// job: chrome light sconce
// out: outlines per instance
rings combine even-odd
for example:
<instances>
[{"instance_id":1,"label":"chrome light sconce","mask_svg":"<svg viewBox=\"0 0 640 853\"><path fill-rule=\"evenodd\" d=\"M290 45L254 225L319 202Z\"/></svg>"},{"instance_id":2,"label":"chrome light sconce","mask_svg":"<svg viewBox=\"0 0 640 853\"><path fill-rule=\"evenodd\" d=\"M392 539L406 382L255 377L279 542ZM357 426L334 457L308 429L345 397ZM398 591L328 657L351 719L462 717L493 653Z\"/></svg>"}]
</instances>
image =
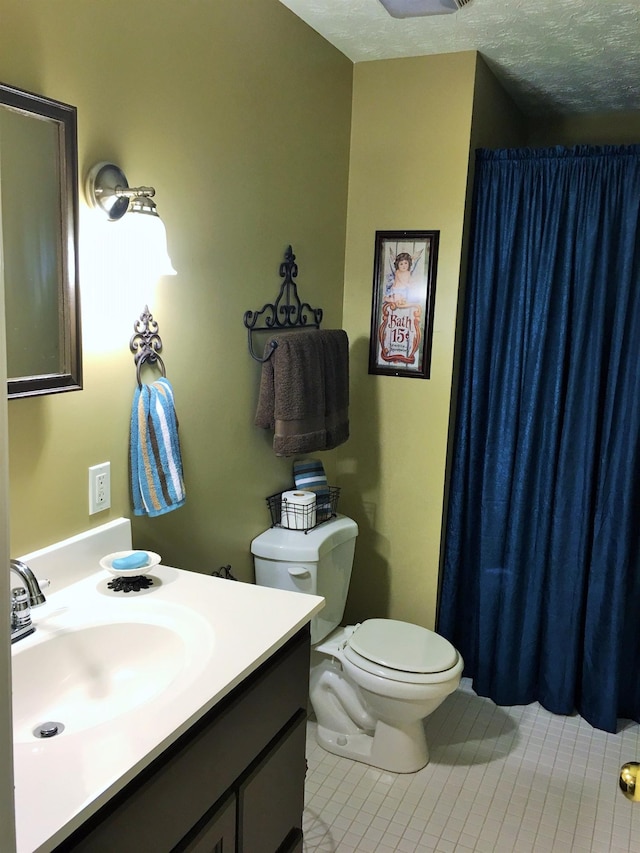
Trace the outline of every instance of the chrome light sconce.
<instances>
[{"instance_id":1,"label":"chrome light sconce","mask_svg":"<svg viewBox=\"0 0 640 853\"><path fill-rule=\"evenodd\" d=\"M110 221L117 222L127 214L126 221L130 233L129 240L138 252L145 254L145 262L149 268L149 273L156 276L176 274L167 250L166 230L158 212L153 198L156 190L152 187L130 187L123 171L115 163L101 162L92 167L86 179L85 192L87 200L91 206L104 212Z\"/></svg>"}]
</instances>

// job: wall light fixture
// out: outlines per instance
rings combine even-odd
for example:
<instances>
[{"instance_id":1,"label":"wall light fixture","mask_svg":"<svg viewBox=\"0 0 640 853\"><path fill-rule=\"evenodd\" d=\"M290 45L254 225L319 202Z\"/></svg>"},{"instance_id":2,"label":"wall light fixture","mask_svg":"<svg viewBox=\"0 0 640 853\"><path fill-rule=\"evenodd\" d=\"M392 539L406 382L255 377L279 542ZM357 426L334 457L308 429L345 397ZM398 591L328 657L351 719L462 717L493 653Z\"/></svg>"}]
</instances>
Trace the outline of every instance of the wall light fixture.
<instances>
[{"instance_id":1,"label":"wall light fixture","mask_svg":"<svg viewBox=\"0 0 640 853\"><path fill-rule=\"evenodd\" d=\"M101 162L93 166L88 174L85 185L85 193L87 200L92 207L102 210L112 222L123 220L122 224L126 227L126 235L122 235L130 247L126 250L130 266L141 268L144 266L147 276L154 277L177 274L168 255L166 229L159 215L153 198L156 190L152 187L130 187L124 173L116 164Z\"/></svg>"}]
</instances>

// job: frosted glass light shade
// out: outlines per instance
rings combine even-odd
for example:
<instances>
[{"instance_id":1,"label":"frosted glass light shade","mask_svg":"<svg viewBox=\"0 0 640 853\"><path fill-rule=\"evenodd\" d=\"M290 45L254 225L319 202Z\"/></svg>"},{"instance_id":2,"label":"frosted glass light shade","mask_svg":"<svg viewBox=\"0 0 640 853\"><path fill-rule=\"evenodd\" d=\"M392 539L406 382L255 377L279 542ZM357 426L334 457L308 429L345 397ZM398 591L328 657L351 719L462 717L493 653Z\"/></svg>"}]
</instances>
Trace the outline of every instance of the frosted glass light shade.
<instances>
[{"instance_id":1,"label":"frosted glass light shade","mask_svg":"<svg viewBox=\"0 0 640 853\"><path fill-rule=\"evenodd\" d=\"M124 230L122 239L126 247L124 251L127 259L127 265L132 272L136 272L145 277L156 279L162 276L173 275L177 274L168 252L166 229L159 215L140 212L134 209L127 212L118 226Z\"/></svg>"}]
</instances>

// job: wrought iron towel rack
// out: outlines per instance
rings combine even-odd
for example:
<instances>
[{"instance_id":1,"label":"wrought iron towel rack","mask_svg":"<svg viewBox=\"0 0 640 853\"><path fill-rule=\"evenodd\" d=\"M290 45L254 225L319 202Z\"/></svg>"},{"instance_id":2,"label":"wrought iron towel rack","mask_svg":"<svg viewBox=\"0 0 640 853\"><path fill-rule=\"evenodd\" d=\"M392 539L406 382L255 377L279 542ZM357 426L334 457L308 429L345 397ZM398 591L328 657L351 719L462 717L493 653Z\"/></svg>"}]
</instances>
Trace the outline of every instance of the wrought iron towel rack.
<instances>
[{"instance_id":1,"label":"wrought iron towel rack","mask_svg":"<svg viewBox=\"0 0 640 853\"><path fill-rule=\"evenodd\" d=\"M269 341L270 351L263 357L258 356L253 349L253 332L313 328L319 329L323 315L323 309L313 308L307 303L302 303L298 295L295 279L299 270L290 244L279 267L280 277L284 279L281 285L279 294L274 303L267 303L258 311L246 311L244 315L244 324L248 331L248 350L254 360L263 363L269 359L278 345L276 340ZM311 319L307 311L312 315Z\"/></svg>"},{"instance_id":2,"label":"wrought iron towel rack","mask_svg":"<svg viewBox=\"0 0 640 853\"><path fill-rule=\"evenodd\" d=\"M144 363L158 364L160 368L162 377L166 377L166 371L164 363L159 353L162 349L162 341L159 334L159 325L154 319L147 305L144 310L133 326L135 334L131 337L129 347L134 356L138 386L142 387L141 376L141 369Z\"/></svg>"}]
</instances>

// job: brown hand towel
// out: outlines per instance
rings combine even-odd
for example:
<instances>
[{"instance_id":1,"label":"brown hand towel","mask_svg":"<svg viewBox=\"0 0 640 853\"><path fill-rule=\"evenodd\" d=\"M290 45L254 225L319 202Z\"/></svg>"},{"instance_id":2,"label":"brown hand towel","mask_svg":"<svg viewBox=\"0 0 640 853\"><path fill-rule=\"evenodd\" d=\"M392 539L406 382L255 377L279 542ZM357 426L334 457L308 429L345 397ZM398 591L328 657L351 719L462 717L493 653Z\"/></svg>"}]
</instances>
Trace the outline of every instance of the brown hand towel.
<instances>
[{"instance_id":1,"label":"brown hand towel","mask_svg":"<svg viewBox=\"0 0 640 853\"><path fill-rule=\"evenodd\" d=\"M298 332L278 333L272 337L278 344L269 359L263 363L258 406L255 420L256 426L274 429L273 447L277 456L289 456L333 448L348 439L348 338L343 330L303 330ZM265 357L272 349L268 341L265 347Z\"/></svg>"},{"instance_id":2,"label":"brown hand towel","mask_svg":"<svg viewBox=\"0 0 640 853\"><path fill-rule=\"evenodd\" d=\"M347 441L349 434L349 346L347 334L342 330L321 330L317 332L320 337L324 353L325 411L326 449L331 449Z\"/></svg>"}]
</instances>

